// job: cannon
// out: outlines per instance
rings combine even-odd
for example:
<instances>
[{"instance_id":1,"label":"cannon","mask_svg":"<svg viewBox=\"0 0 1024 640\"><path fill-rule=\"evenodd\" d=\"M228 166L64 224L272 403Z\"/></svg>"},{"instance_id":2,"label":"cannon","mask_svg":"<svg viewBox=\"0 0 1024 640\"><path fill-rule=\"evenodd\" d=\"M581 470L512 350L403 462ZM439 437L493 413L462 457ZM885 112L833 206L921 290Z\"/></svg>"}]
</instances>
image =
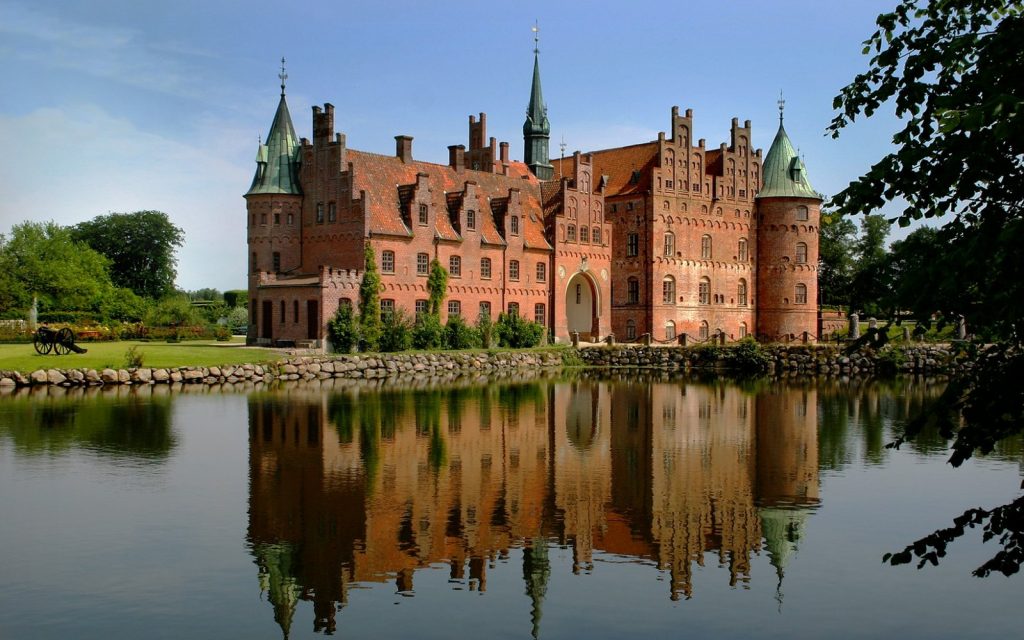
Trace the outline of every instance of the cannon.
<instances>
[{"instance_id":1,"label":"cannon","mask_svg":"<svg viewBox=\"0 0 1024 640\"><path fill-rule=\"evenodd\" d=\"M33 344L36 351L42 356L52 352L57 355L64 355L72 352L81 354L86 352L87 350L76 345L74 332L67 327L56 330L43 326L38 328L33 337Z\"/></svg>"}]
</instances>

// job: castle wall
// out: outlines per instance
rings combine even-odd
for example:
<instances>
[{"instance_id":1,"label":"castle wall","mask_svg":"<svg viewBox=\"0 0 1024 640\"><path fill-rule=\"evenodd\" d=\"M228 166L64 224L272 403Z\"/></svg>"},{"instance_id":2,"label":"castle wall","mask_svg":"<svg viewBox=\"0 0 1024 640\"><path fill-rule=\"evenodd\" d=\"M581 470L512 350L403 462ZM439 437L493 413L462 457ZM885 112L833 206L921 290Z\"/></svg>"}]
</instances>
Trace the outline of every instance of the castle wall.
<instances>
[{"instance_id":1,"label":"castle wall","mask_svg":"<svg viewBox=\"0 0 1024 640\"><path fill-rule=\"evenodd\" d=\"M800 338L805 331L814 338L817 333L817 280L820 201L814 199L773 197L758 200L759 231L758 236L759 267L757 273L759 295L757 301L757 336L770 341ZM801 244L806 246L806 256L798 249ZM801 215L802 208L806 208L806 215ZM801 298L801 285L805 295Z\"/></svg>"}]
</instances>

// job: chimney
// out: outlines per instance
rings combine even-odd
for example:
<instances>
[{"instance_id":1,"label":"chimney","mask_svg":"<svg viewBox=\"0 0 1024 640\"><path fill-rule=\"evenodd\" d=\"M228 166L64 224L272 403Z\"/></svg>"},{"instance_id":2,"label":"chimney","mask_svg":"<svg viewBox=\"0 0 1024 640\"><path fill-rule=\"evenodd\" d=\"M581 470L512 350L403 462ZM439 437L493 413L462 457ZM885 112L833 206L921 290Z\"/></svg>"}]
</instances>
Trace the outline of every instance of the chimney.
<instances>
[{"instance_id":1,"label":"chimney","mask_svg":"<svg viewBox=\"0 0 1024 640\"><path fill-rule=\"evenodd\" d=\"M463 171L465 167L465 145L452 145L448 147L449 151L449 165L454 169L459 172Z\"/></svg>"},{"instance_id":2,"label":"chimney","mask_svg":"<svg viewBox=\"0 0 1024 640\"><path fill-rule=\"evenodd\" d=\"M413 137L405 135L395 135L396 145L396 156L401 159L404 163L408 163L412 161L412 143Z\"/></svg>"},{"instance_id":3,"label":"chimney","mask_svg":"<svg viewBox=\"0 0 1024 640\"><path fill-rule=\"evenodd\" d=\"M501 142L499 146L500 150L500 161L503 165L509 162L509 142Z\"/></svg>"}]
</instances>

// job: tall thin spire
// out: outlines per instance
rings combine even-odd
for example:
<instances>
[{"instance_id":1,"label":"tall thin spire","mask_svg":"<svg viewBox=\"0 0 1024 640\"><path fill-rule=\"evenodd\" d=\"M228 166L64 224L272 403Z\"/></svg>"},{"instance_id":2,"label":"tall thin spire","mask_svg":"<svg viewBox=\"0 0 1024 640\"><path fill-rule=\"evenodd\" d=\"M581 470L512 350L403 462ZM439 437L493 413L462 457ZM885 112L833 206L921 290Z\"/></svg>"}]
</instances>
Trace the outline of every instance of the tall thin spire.
<instances>
[{"instance_id":1,"label":"tall thin spire","mask_svg":"<svg viewBox=\"0 0 1024 640\"><path fill-rule=\"evenodd\" d=\"M785 105L785 101L782 90L780 90L779 98L777 102L779 111L780 128L782 125Z\"/></svg>"},{"instance_id":2,"label":"tall thin spire","mask_svg":"<svg viewBox=\"0 0 1024 640\"><path fill-rule=\"evenodd\" d=\"M301 195L302 191L299 182L299 169L300 161L299 144L285 99L285 81L288 77L285 68L285 59L281 58L281 70L278 76L281 82L281 93L278 107L273 120L265 143L260 142L256 158L257 166L253 181L247 194L282 194Z\"/></svg>"},{"instance_id":3,"label":"tall thin spire","mask_svg":"<svg viewBox=\"0 0 1024 640\"><path fill-rule=\"evenodd\" d=\"M524 140L524 160L534 174L541 180L548 180L552 178L554 170L550 163L549 146L550 125L547 115L547 108L543 100L539 67L539 25L535 24L532 28L534 35L534 52L535 56L530 98L527 110L527 117L523 126Z\"/></svg>"},{"instance_id":4,"label":"tall thin spire","mask_svg":"<svg viewBox=\"0 0 1024 640\"><path fill-rule=\"evenodd\" d=\"M283 99L285 95L285 91L286 81L288 77L286 71L285 63L285 59L283 56L281 59L281 70L278 76L281 81L281 96Z\"/></svg>"}]
</instances>

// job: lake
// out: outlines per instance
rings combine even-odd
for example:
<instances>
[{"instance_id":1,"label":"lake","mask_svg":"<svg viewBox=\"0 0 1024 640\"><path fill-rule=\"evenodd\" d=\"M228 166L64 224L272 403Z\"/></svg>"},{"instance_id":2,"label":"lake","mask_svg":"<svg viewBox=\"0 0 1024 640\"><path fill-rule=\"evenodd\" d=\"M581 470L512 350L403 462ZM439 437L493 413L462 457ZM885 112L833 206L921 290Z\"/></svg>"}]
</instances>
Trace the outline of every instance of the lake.
<instances>
[{"instance_id":1,"label":"lake","mask_svg":"<svg viewBox=\"0 0 1024 640\"><path fill-rule=\"evenodd\" d=\"M976 532L953 545L939 568L883 566L881 557L948 523L964 509L1008 502L1020 492L1023 459L1019 439L956 470L946 464L948 443L932 431L898 450L886 448L904 422L941 393L941 383L910 379L887 382L735 382L650 376L603 378L595 374L571 374L512 383L384 390L341 381L299 383L245 392L172 392L166 387L123 387L90 392L47 389L0 399L0 638L295 638L318 637L432 638L813 637L1015 637L1020 630L1023 578L974 578L969 573L997 550Z\"/></svg>"}]
</instances>

